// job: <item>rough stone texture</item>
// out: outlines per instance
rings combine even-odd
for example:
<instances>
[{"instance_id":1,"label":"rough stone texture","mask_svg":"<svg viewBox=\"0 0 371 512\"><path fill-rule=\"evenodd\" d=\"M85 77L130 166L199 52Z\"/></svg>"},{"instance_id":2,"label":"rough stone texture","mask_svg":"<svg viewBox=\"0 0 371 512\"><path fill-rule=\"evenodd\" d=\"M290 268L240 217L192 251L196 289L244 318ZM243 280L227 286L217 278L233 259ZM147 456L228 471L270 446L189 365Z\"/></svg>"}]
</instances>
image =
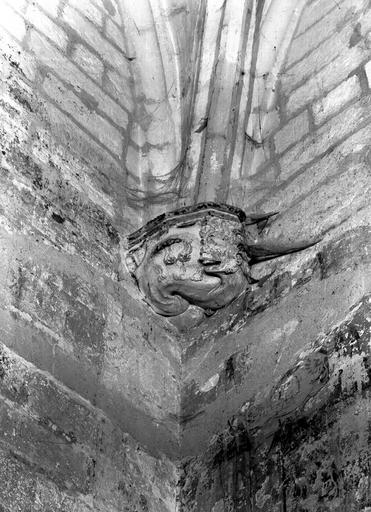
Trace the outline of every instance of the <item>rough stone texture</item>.
<instances>
[{"instance_id":1,"label":"rough stone texture","mask_svg":"<svg viewBox=\"0 0 371 512\"><path fill-rule=\"evenodd\" d=\"M370 3L366 0L316 0L292 3L300 20L268 30L286 18L257 10L259 2L231 0L195 3L182 1L135 3L112 0L0 0L0 334L0 511L133 512L244 512L248 511L325 512L370 512L369 398L370 184ZM241 297L197 327L180 332L143 303L123 264L123 239L155 214L205 198L219 199L256 213L280 210L261 235L292 241L318 235L323 238L313 249L256 268L256 279L276 272L251 294ZM274 37L296 30L290 47L277 52ZM263 39L253 23L263 13L267 24ZM259 43L267 60L259 61Z\"/></svg>"},{"instance_id":2,"label":"rough stone texture","mask_svg":"<svg viewBox=\"0 0 371 512\"><path fill-rule=\"evenodd\" d=\"M371 61L370 61L366 63L365 68L366 73L367 77L368 83L369 88L371 88Z\"/></svg>"},{"instance_id":3,"label":"rough stone texture","mask_svg":"<svg viewBox=\"0 0 371 512\"><path fill-rule=\"evenodd\" d=\"M183 341L182 445L184 460L178 501L180 510L188 512L273 511L328 512L368 511L371 506L370 479L370 256L370 139L369 36L370 2L346 0L334 3L318 0L308 3L298 24L278 86L279 125L258 151L270 152L268 158L247 181L242 195L238 195L238 182L230 195L239 204L255 205L256 212L281 211L266 229L267 237L287 237L293 241L304 235L322 235L322 241L304 254L282 258L279 264L263 264L257 278L276 270L272 277L248 298L242 297L198 328L188 332Z\"/></svg>"},{"instance_id":4,"label":"rough stone texture","mask_svg":"<svg viewBox=\"0 0 371 512\"><path fill-rule=\"evenodd\" d=\"M359 77L357 75L353 75L347 80L343 82L324 97L315 102L312 107L315 124L320 124L332 115L336 113L347 103L359 97L362 91L359 81Z\"/></svg>"},{"instance_id":5,"label":"rough stone texture","mask_svg":"<svg viewBox=\"0 0 371 512\"><path fill-rule=\"evenodd\" d=\"M6 347L4 361L15 361L11 375L4 366L1 396L1 474L0 509L8 511L111 511L174 510L176 467L164 457L178 452L179 356L174 328L149 313L122 268L120 240L140 222L126 202L126 178L124 166L128 125L132 114L118 92L109 86L109 76L115 73L128 85L126 49L117 48L109 35L110 26L121 27L120 6L114 2L89 2L91 7L67 24L67 15L74 8L65 1L12 2L0 1L0 64L1 72L0 95L0 196L0 323L1 341ZM87 41L91 33L99 34L99 39Z\"/></svg>"},{"instance_id":6,"label":"rough stone texture","mask_svg":"<svg viewBox=\"0 0 371 512\"><path fill-rule=\"evenodd\" d=\"M285 151L288 147L294 144L308 133L309 129L309 117L307 111L303 111L303 112L289 121L281 130L277 132L274 138L277 153L281 153Z\"/></svg>"},{"instance_id":7,"label":"rough stone texture","mask_svg":"<svg viewBox=\"0 0 371 512\"><path fill-rule=\"evenodd\" d=\"M184 427L182 448L186 454L197 453L206 447L209 440L227 423L238 408L255 397L270 392L272 387L294 364L298 353L305 351L312 341L315 333L325 332L342 319L352 305L361 298L370 285L367 272L371 266L367 248L371 240L369 230L361 228L346 233L342 237L327 244L318 252L311 248L312 256L299 256L291 269L287 264L273 281L268 282L252 296L241 298L242 305L235 302L224 315L215 316L195 332L189 333L183 355L184 377L184 390L182 408ZM209 381L215 382L215 386L205 392L201 391Z\"/></svg>"},{"instance_id":8,"label":"rough stone texture","mask_svg":"<svg viewBox=\"0 0 371 512\"><path fill-rule=\"evenodd\" d=\"M343 321L313 340L297 357L297 362L268 390L263 389L254 400L247 401L228 423L227 429L215 436L204 456L187 460L182 478L181 509L206 512L254 510L273 511L366 511L370 505L369 478L369 466L371 457L369 440L370 398L370 296L365 296L353 305ZM227 377L237 380L239 376L232 373L230 365ZM287 334L296 327L287 328Z\"/></svg>"},{"instance_id":9,"label":"rough stone texture","mask_svg":"<svg viewBox=\"0 0 371 512\"><path fill-rule=\"evenodd\" d=\"M176 475L175 466L164 458L150 456L132 437L115 426L107 416L44 372L38 370L32 365L1 344L0 349L0 473L1 477L0 502L1 510L16 512L35 511L93 512L98 510L103 512L140 510L163 512L174 510Z\"/></svg>"}]
</instances>

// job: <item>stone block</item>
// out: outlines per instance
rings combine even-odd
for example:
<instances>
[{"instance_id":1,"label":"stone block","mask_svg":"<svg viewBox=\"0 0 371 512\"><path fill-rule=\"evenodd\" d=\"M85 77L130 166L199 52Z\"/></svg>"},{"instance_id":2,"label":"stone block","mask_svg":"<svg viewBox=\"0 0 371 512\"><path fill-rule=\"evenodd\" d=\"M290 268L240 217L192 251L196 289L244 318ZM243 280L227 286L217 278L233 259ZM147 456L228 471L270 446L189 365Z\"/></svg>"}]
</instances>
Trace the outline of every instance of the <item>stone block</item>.
<instances>
[{"instance_id":1,"label":"stone block","mask_svg":"<svg viewBox=\"0 0 371 512\"><path fill-rule=\"evenodd\" d=\"M121 25L123 21L122 17L121 12L117 6L116 2L114 2L111 0L97 0L96 2L103 11L114 21L119 25ZM123 10L125 6L121 4L121 9Z\"/></svg>"},{"instance_id":2,"label":"stone block","mask_svg":"<svg viewBox=\"0 0 371 512\"><path fill-rule=\"evenodd\" d=\"M25 15L28 22L34 26L40 32L47 37L62 50L65 50L67 46L68 40L67 34L63 30L62 28L58 26L46 15L37 7L33 5L30 5L27 10Z\"/></svg>"},{"instance_id":3,"label":"stone block","mask_svg":"<svg viewBox=\"0 0 371 512\"><path fill-rule=\"evenodd\" d=\"M290 116L300 109L328 93L333 88L346 79L350 73L356 69L363 61L365 57L365 51L358 47L353 47L348 51L336 58L326 67L317 73L314 73L304 84L288 94L288 99L286 107L287 116Z\"/></svg>"},{"instance_id":4,"label":"stone block","mask_svg":"<svg viewBox=\"0 0 371 512\"><path fill-rule=\"evenodd\" d=\"M58 273L47 267L42 271L39 266L19 262L17 269L10 269L9 275L12 282L8 284L10 292L9 300L15 309L27 315L32 323L44 326L49 333L54 335L56 340L66 347L74 348L81 356L86 355L93 365L99 361L102 354L104 339L104 330L106 326L105 316L106 312L105 299L99 294L97 289L87 283L83 283L81 291L78 282L73 283L64 273ZM78 298L82 296L86 304L82 303ZM62 290L64 284L66 289Z\"/></svg>"},{"instance_id":5,"label":"stone block","mask_svg":"<svg viewBox=\"0 0 371 512\"><path fill-rule=\"evenodd\" d=\"M346 172L348 168L365 158L369 142L371 138L371 126L369 125L348 138L329 154L325 155L308 168L291 182L275 191L270 190L265 199L260 205L263 211L278 211L287 210L291 205L307 195L317 187L330 178L342 172Z\"/></svg>"},{"instance_id":6,"label":"stone block","mask_svg":"<svg viewBox=\"0 0 371 512\"><path fill-rule=\"evenodd\" d=\"M99 58L88 50L85 46L79 44L75 48L73 55L73 59L76 64L82 68L91 78L101 84L104 69L104 65L100 58Z\"/></svg>"},{"instance_id":7,"label":"stone block","mask_svg":"<svg viewBox=\"0 0 371 512\"><path fill-rule=\"evenodd\" d=\"M344 72L338 80L333 83L338 83L342 80L365 59L369 57L368 42L370 37L369 32L371 25L371 10L368 10L365 15L358 11L352 14L352 22L347 21L341 30L334 32L332 36L323 42L314 50L289 68L284 69L281 77L282 87L282 91L286 96L290 97L293 90L300 86L306 81L311 81L318 82L317 87L319 88L323 87L322 81L326 82L333 77L331 75L336 74L334 62L340 61L344 68ZM354 26L360 23L360 38L357 44L351 44L350 42L354 32ZM295 49L297 44L300 47L300 39L292 41L291 52L300 51Z\"/></svg>"},{"instance_id":8,"label":"stone block","mask_svg":"<svg viewBox=\"0 0 371 512\"><path fill-rule=\"evenodd\" d=\"M121 105L129 112L134 112L134 103L133 94L134 90L131 79L129 74L125 77L115 71L108 71L104 80L104 87L107 92Z\"/></svg>"},{"instance_id":9,"label":"stone block","mask_svg":"<svg viewBox=\"0 0 371 512\"><path fill-rule=\"evenodd\" d=\"M67 489L60 489L58 485L48 479L48 475L41 470L37 471L34 465L28 461L20 454L15 455L12 451L3 446L0 449L0 477L3 483L0 490L1 511L13 511L22 512L26 510L34 512L50 512L54 511L67 512L93 512L93 510L84 500L84 496L77 493L72 497ZM99 504L100 510L104 510L104 505Z\"/></svg>"},{"instance_id":10,"label":"stone block","mask_svg":"<svg viewBox=\"0 0 371 512\"><path fill-rule=\"evenodd\" d=\"M102 10L96 7L91 0L69 0L69 5L78 10L85 17L93 23L98 27L101 27L103 22L103 14Z\"/></svg>"},{"instance_id":11,"label":"stone block","mask_svg":"<svg viewBox=\"0 0 371 512\"><path fill-rule=\"evenodd\" d=\"M345 106L346 104L360 96L362 92L358 76L354 75L342 83L322 98L313 103L312 108L315 124L320 124L326 120L329 117L335 114Z\"/></svg>"},{"instance_id":12,"label":"stone block","mask_svg":"<svg viewBox=\"0 0 371 512\"><path fill-rule=\"evenodd\" d=\"M20 457L15 457L8 448L0 447L0 475L2 482L0 489L0 501L2 510L8 512L8 510L31 510L34 503L36 483L35 475L33 475L32 466Z\"/></svg>"},{"instance_id":13,"label":"stone block","mask_svg":"<svg viewBox=\"0 0 371 512\"><path fill-rule=\"evenodd\" d=\"M331 9L327 14L322 11L319 11L322 15L313 25L293 40L288 53L286 64L287 70L295 63L311 52L325 40L329 39L336 30L338 25L341 20L341 16L339 14L339 10L328 2L328 9ZM322 7L326 10L326 7Z\"/></svg>"},{"instance_id":14,"label":"stone block","mask_svg":"<svg viewBox=\"0 0 371 512\"><path fill-rule=\"evenodd\" d=\"M76 94L81 93L87 100L90 96L93 104L96 103L96 108L111 118L114 123L123 128L127 127L128 117L126 111L97 85L72 62L56 49L43 37L34 30L31 30L28 46L30 50L36 55L39 62L51 68L58 75L63 75L63 79L70 83L75 90Z\"/></svg>"},{"instance_id":15,"label":"stone block","mask_svg":"<svg viewBox=\"0 0 371 512\"><path fill-rule=\"evenodd\" d=\"M291 149L280 159L281 175L283 180L288 178L302 167L314 159L323 155L325 152L334 147L353 132L358 130L361 126L370 121L371 113L370 103L371 99L368 97L359 100L356 104L352 105L343 111L323 125L317 131L298 143Z\"/></svg>"},{"instance_id":16,"label":"stone block","mask_svg":"<svg viewBox=\"0 0 371 512\"><path fill-rule=\"evenodd\" d=\"M105 30L107 38L109 39L124 52L125 52L125 48L124 33L123 29L118 27L112 20L108 18L106 22L106 28Z\"/></svg>"},{"instance_id":17,"label":"stone block","mask_svg":"<svg viewBox=\"0 0 371 512\"><path fill-rule=\"evenodd\" d=\"M325 233L329 230L353 218L354 222L351 227L351 231L360 223L370 217L369 198L371 192L370 187L369 169L367 163L361 162L354 164L347 164L343 165L344 172L313 189L310 194L304 197L282 214L281 223L271 234L275 236L282 237L285 229L289 226L291 236L302 233ZM369 272L360 270L360 276L362 280L362 273L369 276ZM369 242L363 243L362 247L367 249ZM347 252L344 256L346 266ZM359 217L355 212L360 211Z\"/></svg>"},{"instance_id":18,"label":"stone block","mask_svg":"<svg viewBox=\"0 0 371 512\"><path fill-rule=\"evenodd\" d=\"M131 129L130 134L130 138L137 147L141 147L145 144L146 140L146 138L142 128L141 127L138 123L133 123ZM131 167L133 168L132 164Z\"/></svg>"},{"instance_id":19,"label":"stone block","mask_svg":"<svg viewBox=\"0 0 371 512\"><path fill-rule=\"evenodd\" d=\"M22 13L27 4L27 0L4 0L6 3L14 9L18 10L17 11Z\"/></svg>"},{"instance_id":20,"label":"stone block","mask_svg":"<svg viewBox=\"0 0 371 512\"><path fill-rule=\"evenodd\" d=\"M0 24L6 31L8 33L19 41L22 40L26 33L26 27L25 22L21 16L19 15L10 7L4 2L0 2Z\"/></svg>"},{"instance_id":21,"label":"stone block","mask_svg":"<svg viewBox=\"0 0 371 512\"><path fill-rule=\"evenodd\" d=\"M39 129L37 138L34 142L32 148L32 155L37 161L46 166L52 166L61 177L67 179L72 189L80 195L80 197L86 199L106 213L108 217L112 218L114 214L113 205L113 198L108 195L109 190L116 190L120 189L120 178L122 183L123 177L117 175L119 166L112 158L95 143L91 139L87 148L80 148L78 157L73 154L73 148L70 147L71 152L67 160L65 156L65 151L60 141L55 141L53 134L48 131ZM107 183L108 179L106 173L110 176L109 188ZM44 152L47 146L49 152ZM76 142L79 137L75 137Z\"/></svg>"},{"instance_id":22,"label":"stone block","mask_svg":"<svg viewBox=\"0 0 371 512\"><path fill-rule=\"evenodd\" d=\"M328 15L326 14L337 7L326 0L316 0L308 4L302 15L297 28L296 33L296 37L297 37L315 24L325 16ZM343 0L339 0L338 4L339 3Z\"/></svg>"},{"instance_id":23,"label":"stone block","mask_svg":"<svg viewBox=\"0 0 371 512\"><path fill-rule=\"evenodd\" d=\"M104 38L94 24L89 21L81 15L74 9L70 7L66 7L64 11L63 18L69 26L75 30L92 48L94 48L107 64L116 69L116 71L120 73L121 68L125 68L126 61L125 54L116 49L108 40Z\"/></svg>"},{"instance_id":24,"label":"stone block","mask_svg":"<svg viewBox=\"0 0 371 512\"><path fill-rule=\"evenodd\" d=\"M49 473L51 480L60 485L67 485L81 492L88 492L90 482L87 477L91 458L82 453L64 439L59 436L57 431L44 425L31 417L5 403L0 397L0 435L10 449L22 453L30 465L34 465L38 470L42 468Z\"/></svg>"},{"instance_id":25,"label":"stone block","mask_svg":"<svg viewBox=\"0 0 371 512\"><path fill-rule=\"evenodd\" d=\"M81 125L85 130L91 134L117 156L121 156L122 148L122 136L117 129L112 126L95 111L83 103L72 91L67 89L55 76L48 74L43 83L43 89L50 99L54 101L62 110L67 113Z\"/></svg>"},{"instance_id":26,"label":"stone block","mask_svg":"<svg viewBox=\"0 0 371 512\"><path fill-rule=\"evenodd\" d=\"M143 163L140 164L140 161L147 162L147 159L141 157L141 152L130 144L127 149L126 158L126 162L125 164L129 172L135 180L136 186L140 185L139 184L139 180L136 174L137 169L140 167L142 174L144 170L145 171L149 172L149 167L147 163L146 168L147 169L143 169Z\"/></svg>"},{"instance_id":27,"label":"stone block","mask_svg":"<svg viewBox=\"0 0 371 512\"><path fill-rule=\"evenodd\" d=\"M174 122L168 109L167 100L156 102L149 99L146 105L146 110L143 109L143 115L137 120L145 130L147 139L150 144L154 146L160 146L160 148L167 148L168 153L174 156L174 152L171 145L176 139ZM173 162L166 162L170 165L167 172L173 167Z\"/></svg>"},{"instance_id":28,"label":"stone block","mask_svg":"<svg viewBox=\"0 0 371 512\"><path fill-rule=\"evenodd\" d=\"M0 476L3 482L0 491L0 504L12 505L12 510L33 510L40 512L59 510L64 512L93 511L82 504L88 500L94 488L94 510L105 511L121 510L124 503L129 507L149 504L147 510L153 512L165 512L173 509L164 507L162 499L154 496L152 492L155 486L161 497L171 501L172 492L168 484L175 476L175 467L167 460L152 457L130 436L112 424L109 418L88 402L4 346L0 344L0 398L2 441L0 448ZM63 508L58 507L63 501Z\"/></svg>"},{"instance_id":29,"label":"stone block","mask_svg":"<svg viewBox=\"0 0 371 512\"><path fill-rule=\"evenodd\" d=\"M62 4L60 0L34 0L32 3L35 5L37 5L51 16L57 18L59 5L63 5Z\"/></svg>"},{"instance_id":30,"label":"stone block","mask_svg":"<svg viewBox=\"0 0 371 512\"><path fill-rule=\"evenodd\" d=\"M365 66L365 70L368 82L368 86L371 90L371 61L368 61Z\"/></svg>"},{"instance_id":31,"label":"stone block","mask_svg":"<svg viewBox=\"0 0 371 512\"><path fill-rule=\"evenodd\" d=\"M39 162L43 162L48 166L54 164L65 180L70 182L76 191L82 191L93 198L91 203L97 203L103 210L108 208L107 215L112 216L113 205L117 205L116 198L124 188L125 178L120 161L107 150L91 137L59 109L50 103L48 106L47 119L50 124L46 137L42 132L42 142L34 140L33 153ZM110 269L106 266L107 274L103 265L102 269L105 274L111 275ZM50 147L50 157L44 150ZM123 208L123 213L126 219L128 212ZM78 208L81 214L83 208L82 203ZM68 161L66 157L66 146L68 150ZM95 255L90 261L94 265ZM104 207L98 203L103 201ZM110 200L107 196L112 193ZM87 180L88 175L91 180ZM88 256L87 252L84 257Z\"/></svg>"},{"instance_id":32,"label":"stone block","mask_svg":"<svg viewBox=\"0 0 371 512\"><path fill-rule=\"evenodd\" d=\"M81 198L74 190L67 186L65 191L61 192L51 167L40 167L22 152L12 150L7 157L12 170L13 183L3 176L0 189L1 200L4 210L1 214L1 222L10 232L28 235L32 234L36 239L57 248L65 254L74 254L93 267L98 268L110 278L116 276L117 263L115 265L118 249L117 242L118 236L109 218L98 208L94 204ZM53 207L49 208L52 201ZM48 309L42 310L47 313Z\"/></svg>"},{"instance_id":33,"label":"stone block","mask_svg":"<svg viewBox=\"0 0 371 512\"><path fill-rule=\"evenodd\" d=\"M0 64L3 77L8 76L12 73L18 73L31 81L34 80L37 67L36 59L21 46L9 35L5 31L0 35L1 49L1 64Z\"/></svg>"},{"instance_id":34,"label":"stone block","mask_svg":"<svg viewBox=\"0 0 371 512\"><path fill-rule=\"evenodd\" d=\"M274 138L276 149L278 153L282 153L290 146L294 144L309 132L309 125L308 112L304 111L294 118L289 121L286 125L277 132Z\"/></svg>"}]
</instances>

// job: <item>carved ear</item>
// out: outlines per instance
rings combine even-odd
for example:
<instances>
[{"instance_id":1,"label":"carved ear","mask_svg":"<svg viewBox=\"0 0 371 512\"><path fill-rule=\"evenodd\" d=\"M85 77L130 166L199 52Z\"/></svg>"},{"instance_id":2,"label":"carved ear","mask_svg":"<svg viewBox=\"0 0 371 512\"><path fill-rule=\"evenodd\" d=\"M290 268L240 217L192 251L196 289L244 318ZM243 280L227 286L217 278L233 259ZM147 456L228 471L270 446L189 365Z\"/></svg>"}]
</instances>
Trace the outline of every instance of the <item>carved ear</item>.
<instances>
[{"instance_id":1,"label":"carved ear","mask_svg":"<svg viewBox=\"0 0 371 512\"><path fill-rule=\"evenodd\" d=\"M264 242L248 243L245 247L246 252L250 259L250 266L260 262L270 260L285 255L301 251L316 244L320 241L320 237L310 241L302 241L291 245L287 244L287 245L275 240Z\"/></svg>"}]
</instances>

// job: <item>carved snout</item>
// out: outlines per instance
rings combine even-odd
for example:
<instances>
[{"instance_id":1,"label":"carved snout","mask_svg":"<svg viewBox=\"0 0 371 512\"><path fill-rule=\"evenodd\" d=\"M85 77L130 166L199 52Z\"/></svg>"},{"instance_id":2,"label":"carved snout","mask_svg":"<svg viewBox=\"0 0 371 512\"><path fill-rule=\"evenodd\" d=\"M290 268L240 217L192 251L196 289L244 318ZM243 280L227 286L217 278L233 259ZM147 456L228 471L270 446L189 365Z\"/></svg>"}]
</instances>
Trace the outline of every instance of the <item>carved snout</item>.
<instances>
[{"instance_id":1,"label":"carved snout","mask_svg":"<svg viewBox=\"0 0 371 512\"><path fill-rule=\"evenodd\" d=\"M201 265L206 266L213 266L221 264L221 259L209 254L202 253L199 258L198 261Z\"/></svg>"}]
</instances>

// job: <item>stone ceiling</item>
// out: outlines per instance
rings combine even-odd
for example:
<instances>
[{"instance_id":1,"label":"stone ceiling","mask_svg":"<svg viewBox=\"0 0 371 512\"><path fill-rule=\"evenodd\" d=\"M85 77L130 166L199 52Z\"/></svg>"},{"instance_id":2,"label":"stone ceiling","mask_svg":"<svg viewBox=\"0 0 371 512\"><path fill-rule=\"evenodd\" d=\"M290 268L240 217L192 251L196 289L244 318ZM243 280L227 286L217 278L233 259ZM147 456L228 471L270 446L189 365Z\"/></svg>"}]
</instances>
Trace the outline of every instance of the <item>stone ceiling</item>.
<instances>
[{"instance_id":1,"label":"stone ceiling","mask_svg":"<svg viewBox=\"0 0 371 512\"><path fill-rule=\"evenodd\" d=\"M191 205L201 201L224 201L244 208L247 181L269 158L269 147L264 141L277 126L278 118L275 89L277 79L295 28L305 1L285 0L284 5L278 0L168 0L141 0L134 3L130 1L123 2L123 16L136 108L131 128L131 143L127 153L128 188L131 202L144 212L144 220L176 206Z\"/></svg>"}]
</instances>

